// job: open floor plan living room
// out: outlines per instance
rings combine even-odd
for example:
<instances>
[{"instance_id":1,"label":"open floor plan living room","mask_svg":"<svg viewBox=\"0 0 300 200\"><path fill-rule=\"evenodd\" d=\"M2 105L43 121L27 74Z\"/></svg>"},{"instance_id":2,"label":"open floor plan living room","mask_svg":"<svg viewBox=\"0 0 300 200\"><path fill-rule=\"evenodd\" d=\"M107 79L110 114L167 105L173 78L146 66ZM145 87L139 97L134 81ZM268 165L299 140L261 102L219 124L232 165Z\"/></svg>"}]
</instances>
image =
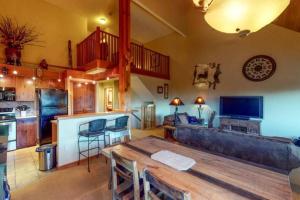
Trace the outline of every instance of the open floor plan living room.
<instances>
[{"instance_id":1,"label":"open floor plan living room","mask_svg":"<svg viewBox=\"0 0 300 200\"><path fill-rule=\"evenodd\" d=\"M300 200L300 44L300 1L296 0L78 0L0 0L0 200L202 200Z\"/></svg>"}]
</instances>

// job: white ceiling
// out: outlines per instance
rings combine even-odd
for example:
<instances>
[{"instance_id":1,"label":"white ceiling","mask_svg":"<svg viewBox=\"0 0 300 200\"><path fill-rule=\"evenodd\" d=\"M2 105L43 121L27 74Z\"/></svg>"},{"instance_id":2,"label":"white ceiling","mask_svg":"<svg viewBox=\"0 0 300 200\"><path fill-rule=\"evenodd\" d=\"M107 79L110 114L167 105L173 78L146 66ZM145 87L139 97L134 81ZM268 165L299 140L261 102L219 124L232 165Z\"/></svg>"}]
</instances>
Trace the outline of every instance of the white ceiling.
<instances>
[{"instance_id":1,"label":"white ceiling","mask_svg":"<svg viewBox=\"0 0 300 200\"><path fill-rule=\"evenodd\" d=\"M92 31L96 29L96 25L106 29L105 30L114 34L118 34L118 0L43 0L49 3L70 11L80 15L86 17L88 21L88 31ZM146 43L161 37L171 34L173 30L162 22L146 11L142 8L131 2L131 27L132 39L133 39L142 43ZM164 0L164 3L169 3L173 7L173 11L175 5L178 5L178 9L185 9L181 7L183 3L188 0L180 0L166 1ZM99 24L96 20L102 17L108 18L108 23L104 26ZM174 20L175 23L180 20L182 13L178 14L178 20L174 18L174 12L173 15L170 19ZM153 0L149 2L152 3L156 1L156 6L160 4L161 0ZM170 10L164 10L166 12L170 12ZM162 5L164 6L168 8L168 5ZM165 15L165 13L160 14Z\"/></svg>"}]
</instances>

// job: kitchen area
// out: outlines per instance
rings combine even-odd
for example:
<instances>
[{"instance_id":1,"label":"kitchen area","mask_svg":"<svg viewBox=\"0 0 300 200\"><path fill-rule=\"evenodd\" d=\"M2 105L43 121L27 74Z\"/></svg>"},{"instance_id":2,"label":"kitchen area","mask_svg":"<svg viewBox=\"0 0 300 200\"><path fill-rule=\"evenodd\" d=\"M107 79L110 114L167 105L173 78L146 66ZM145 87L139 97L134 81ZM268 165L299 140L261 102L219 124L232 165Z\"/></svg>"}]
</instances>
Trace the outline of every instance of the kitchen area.
<instances>
[{"instance_id":1,"label":"kitchen area","mask_svg":"<svg viewBox=\"0 0 300 200\"><path fill-rule=\"evenodd\" d=\"M8 184L12 190L23 185L24 181L42 177L47 173L38 170L39 168L38 154L35 150L40 146L50 144L54 144L57 150L55 161L57 160L57 167L61 167L78 161L78 146L77 144L79 125L97 119L106 119L110 122L106 124L113 127L115 118L123 116L129 116L128 112L118 111L118 79L113 77L102 80L96 80L91 76L84 73L73 70L63 70L65 69L54 70L24 67L18 67L6 65L0 67L0 115L1 163L0 174L2 171L5 182L0 182L9 191Z\"/></svg>"}]
</instances>

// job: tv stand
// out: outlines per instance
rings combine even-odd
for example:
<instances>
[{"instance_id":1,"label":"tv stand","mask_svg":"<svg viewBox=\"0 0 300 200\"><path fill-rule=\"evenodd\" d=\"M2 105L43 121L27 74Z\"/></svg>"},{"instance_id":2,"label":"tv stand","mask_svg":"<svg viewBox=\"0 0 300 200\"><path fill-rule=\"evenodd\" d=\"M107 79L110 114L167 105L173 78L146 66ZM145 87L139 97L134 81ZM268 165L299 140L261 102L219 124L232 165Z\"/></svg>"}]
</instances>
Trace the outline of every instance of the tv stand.
<instances>
[{"instance_id":1,"label":"tv stand","mask_svg":"<svg viewBox=\"0 0 300 200\"><path fill-rule=\"evenodd\" d=\"M240 119L224 118L220 118L220 127L223 131L240 133L254 135L261 135L261 120L250 120Z\"/></svg>"}]
</instances>

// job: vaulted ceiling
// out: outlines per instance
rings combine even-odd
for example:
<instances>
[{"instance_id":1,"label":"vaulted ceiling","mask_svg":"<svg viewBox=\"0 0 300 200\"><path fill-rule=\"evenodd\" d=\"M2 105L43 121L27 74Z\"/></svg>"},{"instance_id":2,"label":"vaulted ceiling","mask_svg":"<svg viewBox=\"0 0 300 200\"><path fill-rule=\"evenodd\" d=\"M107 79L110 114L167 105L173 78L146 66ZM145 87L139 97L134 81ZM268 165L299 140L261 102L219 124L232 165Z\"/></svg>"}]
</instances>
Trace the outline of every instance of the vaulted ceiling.
<instances>
[{"instance_id":1,"label":"vaulted ceiling","mask_svg":"<svg viewBox=\"0 0 300 200\"><path fill-rule=\"evenodd\" d=\"M192 0L132 0L131 6L132 10L131 15L132 39L139 42L146 43L169 34L175 31L181 35L185 35L185 30L186 20L185 16L191 6L193 5ZM88 31L94 31L97 25L109 32L114 34L118 34L118 0L43 0L49 3L83 16L87 18L88 22ZM296 31L300 32L300 0L291 0L291 3L284 13L274 22L274 24ZM99 19L103 17L107 18L107 24L103 26L99 24Z\"/></svg>"},{"instance_id":2,"label":"vaulted ceiling","mask_svg":"<svg viewBox=\"0 0 300 200\"><path fill-rule=\"evenodd\" d=\"M188 10L184 8L188 5L185 0L133 0L131 4L132 11L131 15L132 19L131 23L132 29L132 38L137 41L145 43L167 35L175 31L171 27L174 27L180 30L185 28L182 28L184 20L182 16ZM47 0L43 0L49 3L83 16L87 18L88 22L88 31L94 31L97 25L112 33L117 34L118 32L118 0ZM99 24L99 18L106 17L108 23L104 26ZM161 15L163 20L160 20L156 17ZM173 12L169 12L170 8ZM178 12L178 15L174 14ZM165 22L170 24L163 23Z\"/></svg>"}]
</instances>

